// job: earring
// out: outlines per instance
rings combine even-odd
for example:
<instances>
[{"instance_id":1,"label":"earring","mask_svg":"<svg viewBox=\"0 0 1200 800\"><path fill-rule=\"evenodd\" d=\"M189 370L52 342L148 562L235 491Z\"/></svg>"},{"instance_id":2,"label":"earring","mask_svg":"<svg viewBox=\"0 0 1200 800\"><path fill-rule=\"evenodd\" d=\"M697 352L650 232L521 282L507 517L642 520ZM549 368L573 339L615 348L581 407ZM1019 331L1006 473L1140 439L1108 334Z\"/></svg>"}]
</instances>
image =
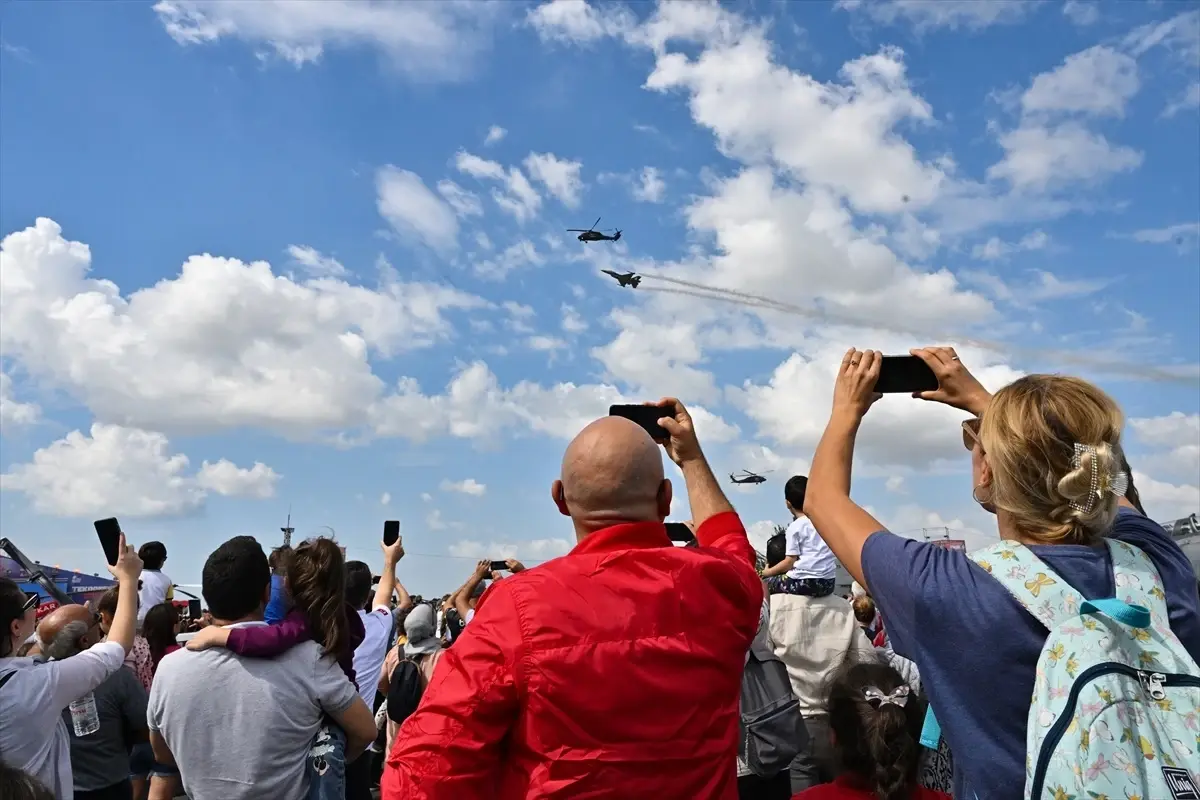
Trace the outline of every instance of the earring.
<instances>
[{"instance_id":1,"label":"earring","mask_svg":"<svg viewBox=\"0 0 1200 800\"><path fill-rule=\"evenodd\" d=\"M980 490L987 488L982 484L974 487L971 494L974 501L979 505L983 506L990 502L990 497L983 499L979 496Z\"/></svg>"}]
</instances>

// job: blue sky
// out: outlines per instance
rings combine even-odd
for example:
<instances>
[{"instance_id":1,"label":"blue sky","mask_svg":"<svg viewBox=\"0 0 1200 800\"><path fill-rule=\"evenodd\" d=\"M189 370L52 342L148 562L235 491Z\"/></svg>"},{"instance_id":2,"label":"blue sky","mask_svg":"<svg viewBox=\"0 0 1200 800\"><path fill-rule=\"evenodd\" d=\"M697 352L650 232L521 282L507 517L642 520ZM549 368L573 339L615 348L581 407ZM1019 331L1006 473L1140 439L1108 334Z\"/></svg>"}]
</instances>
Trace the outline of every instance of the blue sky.
<instances>
[{"instance_id":1,"label":"blue sky","mask_svg":"<svg viewBox=\"0 0 1200 800\"><path fill-rule=\"evenodd\" d=\"M833 366L849 343L896 353L929 341L952 341L992 388L1035 369L1071 371L1099 381L1125 406L1137 479L1152 515L1170 520L1200 507L1200 150L1200 4L918 2L607 4L164 2L153 4L4 4L0 53L0 359L1 531L38 559L91 571L103 568L90 520L116 514L134 539L166 541L176 581L196 583L204 556L225 537L246 532L272 542L290 507L299 536L332 528L353 557L375 559L382 520L400 518L409 554L401 575L415 592L442 593L462 582L476 557L550 558L569 548L573 534L547 498L566 440L613 401L677 394L697 410L701 436L717 471L774 469L764 486L730 492L757 537L785 518L780 489L789 472L804 472L827 413ZM949 527L975 544L994 534L994 523L973 505L954 413L905 398L889 398L874 408L863 430L854 493L895 530ZM826 310L824 319L686 295L664 277ZM563 230L593 223L625 230L620 244L580 244ZM647 276L639 290L619 289L600 269L636 270Z\"/></svg>"}]
</instances>

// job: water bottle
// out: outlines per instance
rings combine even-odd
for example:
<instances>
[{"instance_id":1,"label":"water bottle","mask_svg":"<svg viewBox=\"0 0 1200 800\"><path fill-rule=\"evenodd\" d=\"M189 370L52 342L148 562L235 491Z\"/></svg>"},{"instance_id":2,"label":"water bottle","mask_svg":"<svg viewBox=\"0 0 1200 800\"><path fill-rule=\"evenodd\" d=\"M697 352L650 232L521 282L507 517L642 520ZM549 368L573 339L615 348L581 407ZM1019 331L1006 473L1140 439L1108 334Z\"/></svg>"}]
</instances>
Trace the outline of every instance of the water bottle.
<instances>
[{"instance_id":1,"label":"water bottle","mask_svg":"<svg viewBox=\"0 0 1200 800\"><path fill-rule=\"evenodd\" d=\"M89 692L87 695L71 703L69 707L75 735L79 737L90 735L98 731L100 726L98 712L93 692Z\"/></svg>"}]
</instances>

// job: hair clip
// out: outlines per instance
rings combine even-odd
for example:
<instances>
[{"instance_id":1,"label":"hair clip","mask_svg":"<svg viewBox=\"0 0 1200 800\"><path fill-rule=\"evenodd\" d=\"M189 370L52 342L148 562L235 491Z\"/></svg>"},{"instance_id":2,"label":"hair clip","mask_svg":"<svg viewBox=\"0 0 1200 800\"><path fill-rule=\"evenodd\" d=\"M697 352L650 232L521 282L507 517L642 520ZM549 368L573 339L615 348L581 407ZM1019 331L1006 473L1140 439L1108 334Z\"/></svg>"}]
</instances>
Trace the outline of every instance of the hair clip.
<instances>
[{"instance_id":1,"label":"hair clip","mask_svg":"<svg viewBox=\"0 0 1200 800\"><path fill-rule=\"evenodd\" d=\"M910 694L910 687L907 685L900 685L890 693L886 694L874 686L869 686L863 689L864 698L870 703L877 702L878 706L889 705L895 705L899 707L904 707Z\"/></svg>"},{"instance_id":2,"label":"hair clip","mask_svg":"<svg viewBox=\"0 0 1200 800\"><path fill-rule=\"evenodd\" d=\"M1090 465L1089 488L1085 502L1073 501L1068 506L1083 513L1089 513L1093 508L1097 500L1102 500L1108 493L1119 497L1124 495L1128 489L1129 477L1125 471L1119 471L1104 475L1100 475L1095 446L1075 443L1071 464L1073 470L1081 467L1083 453L1091 454Z\"/></svg>"}]
</instances>

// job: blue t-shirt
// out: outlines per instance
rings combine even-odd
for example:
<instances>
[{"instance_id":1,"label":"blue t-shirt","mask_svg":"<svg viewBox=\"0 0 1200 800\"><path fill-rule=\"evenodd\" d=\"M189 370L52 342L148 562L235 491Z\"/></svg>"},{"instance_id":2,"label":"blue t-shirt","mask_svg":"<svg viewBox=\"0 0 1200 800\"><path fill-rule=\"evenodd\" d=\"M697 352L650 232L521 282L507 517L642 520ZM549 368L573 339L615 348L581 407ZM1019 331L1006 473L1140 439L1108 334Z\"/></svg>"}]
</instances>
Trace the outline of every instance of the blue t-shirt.
<instances>
[{"instance_id":1,"label":"blue t-shirt","mask_svg":"<svg viewBox=\"0 0 1200 800\"><path fill-rule=\"evenodd\" d=\"M966 800L1007 800L1025 783L1026 729L1037 661L1048 632L1005 588L964 554L881 531L869 537L862 551L862 566L869 589L881 613L894 650L917 663L922 682L952 752L955 766L954 796ZM1200 662L1200 601L1195 573L1185 555L1162 527L1130 509L1121 508L1109 536L1140 548L1153 561L1164 584L1171 628L1193 658ZM1079 545L1031 546L1032 551L1088 600L1116 595L1108 548Z\"/></svg>"},{"instance_id":2,"label":"blue t-shirt","mask_svg":"<svg viewBox=\"0 0 1200 800\"><path fill-rule=\"evenodd\" d=\"M286 590L284 576L271 575L271 591L270 598L264 613L264 621L270 624L276 624L283 621L289 611L290 603Z\"/></svg>"}]
</instances>

